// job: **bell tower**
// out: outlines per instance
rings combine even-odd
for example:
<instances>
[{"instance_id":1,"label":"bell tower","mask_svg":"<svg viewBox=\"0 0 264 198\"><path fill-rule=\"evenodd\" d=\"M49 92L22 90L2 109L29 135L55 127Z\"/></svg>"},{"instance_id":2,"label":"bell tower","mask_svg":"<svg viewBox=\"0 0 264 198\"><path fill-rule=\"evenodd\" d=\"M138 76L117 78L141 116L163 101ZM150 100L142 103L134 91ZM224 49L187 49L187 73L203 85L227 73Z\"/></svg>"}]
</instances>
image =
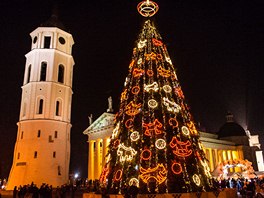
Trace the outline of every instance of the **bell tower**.
<instances>
[{"instance_id":1,"label":"bell tower","mask_svg":"<svg viewBox=\"0 0 264 198\"><path fill-rule=\"evenodd\" d=\"M53 14L48 21L44 23L30 34L32 40L31 51L26 54L26 59L24 77L22 88L21 106L18 125L17 137L14 149L14 154L12 167L9 176L7 188L11 190L16 186L28 184L33 182L39 186L43 183L55 186L59 186L68 182L69 174L70 150L71 111L72 91L72 84L74 60L72 56L72 48L74 41L71 34L67 32L57 16Z\"/></svg>"}]
</instances>

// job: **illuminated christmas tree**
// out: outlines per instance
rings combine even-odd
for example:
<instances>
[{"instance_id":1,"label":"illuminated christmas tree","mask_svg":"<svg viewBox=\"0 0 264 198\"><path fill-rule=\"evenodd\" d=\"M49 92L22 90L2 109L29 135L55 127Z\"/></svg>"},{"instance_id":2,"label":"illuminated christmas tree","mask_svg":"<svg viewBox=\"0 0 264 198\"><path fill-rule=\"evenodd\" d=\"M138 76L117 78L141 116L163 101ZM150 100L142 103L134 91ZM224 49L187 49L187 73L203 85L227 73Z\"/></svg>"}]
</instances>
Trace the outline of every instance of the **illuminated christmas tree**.
<instances>
[{"instance_id":1,"label":"illuminated christmas tree","mask_svg":"<svg viewBox=\"0 0 264 198\"><path fill-rule=\"evenodd\" d=\"M120 108L115 119L115 124L110 143L108 155L106 157L106 164L100 177L100 181L106 184L111 193L120 193L125 185L131 185L134 183L138 185L140 193L171 193L194 192L210 191L212 186L210 172L201 143L199 139L199 135L187 105L170 57L160 35L154 25L150 17L154 15L158 9L157 4L151 1L143 1L138 6L139 11L144 17L149 17L145 22L137 40L129 67L129 71L120 100Z\"/></svg>"}]
</instances>

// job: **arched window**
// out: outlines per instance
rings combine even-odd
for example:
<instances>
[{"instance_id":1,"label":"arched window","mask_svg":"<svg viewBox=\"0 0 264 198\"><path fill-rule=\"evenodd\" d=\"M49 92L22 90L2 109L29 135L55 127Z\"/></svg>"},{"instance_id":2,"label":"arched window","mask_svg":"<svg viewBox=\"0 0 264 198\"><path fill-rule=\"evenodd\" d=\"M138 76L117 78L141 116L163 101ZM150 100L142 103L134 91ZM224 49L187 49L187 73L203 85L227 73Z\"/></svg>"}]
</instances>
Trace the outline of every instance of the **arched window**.
<instances>
[{"instance_id":1,"label":"arched window","mask_svg":"<svg viewBox=\"0 0 264 198\"><path fill-rule=\"evenodd\" d=\"M31 69L31 65L29 65L27 75L27 83L31 82L30 81Z\"/></svg>"},{"instance_id":2,"label":"arched window","mask_svg":"<svg viewBox=\"0 0 264 198\"><path fill-rule=\"evenodd\" d=\"M38 114L42 114L43 112L43 106L44 100L42 99L39 100L38 110Z\"/></svg>"},{"instance_id":3,"label":"arched window","mask_svg":"<svg viewBox=\"0 0 264 198\"><path fill-rule=\"evenodd\" d=\"M58 68L58 82L63 83L64 83L64 66L60 64Z\"/></svg>"},{"instance_id":4,"label":"arched window","mask_svg":"<svg viewBox=\"0 0 264 198\"><path fill-rule=\"evenodd\" d=\"M60 101L56 101L56 111L55 115L57 116L61 116L61 102Z\"/></svg>"},{"instance_id":5,"label":"arched window","mask_svg":"<svg viewBox=\"0 0 264 198\"><path fill-rule=\"evenodd\" d=\"M46 62L42 62L41 65L40 77L40 81L46 81L47 66L47 63Z\"/></svg>"}]
</instances>

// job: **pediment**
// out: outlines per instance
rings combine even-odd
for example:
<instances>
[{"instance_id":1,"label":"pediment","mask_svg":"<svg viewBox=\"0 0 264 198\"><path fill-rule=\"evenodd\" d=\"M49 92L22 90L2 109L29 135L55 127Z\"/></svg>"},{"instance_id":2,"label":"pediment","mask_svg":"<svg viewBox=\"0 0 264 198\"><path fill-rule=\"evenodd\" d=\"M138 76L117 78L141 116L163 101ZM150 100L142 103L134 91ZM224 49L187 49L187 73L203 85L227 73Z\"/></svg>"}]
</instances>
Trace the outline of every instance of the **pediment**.
<instances>
[{"instance_id":1,"label":"pediment","mask_svg":"<svg viewBox=\"0 0 264 198\"><path fill-rule=\"evenodd\" d=\"M88 135L88 134L103 130L106 128L111 127L114 125L114 120L115 114L105 112L94 121L83 133Z\"/></svg>"}]
</instances>

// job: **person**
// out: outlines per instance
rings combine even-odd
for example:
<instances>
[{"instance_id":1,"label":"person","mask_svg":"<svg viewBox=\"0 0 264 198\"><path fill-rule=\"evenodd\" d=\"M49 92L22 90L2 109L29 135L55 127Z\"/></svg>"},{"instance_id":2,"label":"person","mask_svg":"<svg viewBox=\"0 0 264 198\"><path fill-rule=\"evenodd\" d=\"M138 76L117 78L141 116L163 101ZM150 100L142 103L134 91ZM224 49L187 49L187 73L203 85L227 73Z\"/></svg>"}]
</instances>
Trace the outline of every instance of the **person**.
<instances>
[{"instance_id":1,"label":"person","mask_svg":"<svg viewBox=\"0 0 264 198\"><path fill-rule=\"evenodd\" d=\"M13 198L16 198L17 196L17 191L18 193L17 186L15 186L13 192Z\"/></svg>"},{"instance_id":2,"label":"person","mask_svg":"<svg viewBox=\"0 0 264 198\"><path fill-rule=\"evenodd\" d=\"M129 187L129 192L130 198L136 198L139 190L138 189L137 184L136 186L136 182L132 182L134 183Z\"/></svg>"}]
</instances>

